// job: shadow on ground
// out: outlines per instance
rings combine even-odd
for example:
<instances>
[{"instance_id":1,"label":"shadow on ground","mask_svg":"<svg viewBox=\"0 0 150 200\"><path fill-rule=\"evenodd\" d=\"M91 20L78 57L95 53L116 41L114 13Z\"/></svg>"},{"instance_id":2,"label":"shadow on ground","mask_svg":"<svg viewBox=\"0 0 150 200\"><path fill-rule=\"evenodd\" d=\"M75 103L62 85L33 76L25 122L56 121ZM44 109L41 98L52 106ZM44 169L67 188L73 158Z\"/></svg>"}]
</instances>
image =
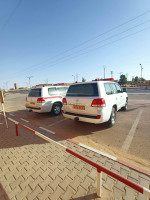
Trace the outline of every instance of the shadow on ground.
<instances>
[{"instance_id":1,"label":"shadow on ground","mask_svg":"<svg viewBox=\"0 0 150 200\"><path fill-rule=\"evenodd\" d=\"M0 182L0 200L10 200L3 187Z\"/></svg>"}]
</instances>

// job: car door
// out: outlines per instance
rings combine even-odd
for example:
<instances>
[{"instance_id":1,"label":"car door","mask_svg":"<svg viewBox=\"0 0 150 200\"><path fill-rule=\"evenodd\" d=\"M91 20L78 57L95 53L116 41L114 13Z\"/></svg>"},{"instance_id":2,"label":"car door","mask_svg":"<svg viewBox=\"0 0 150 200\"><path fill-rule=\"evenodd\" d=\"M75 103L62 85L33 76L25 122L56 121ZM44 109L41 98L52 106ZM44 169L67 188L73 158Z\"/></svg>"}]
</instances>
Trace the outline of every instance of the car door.
<instances>
[{"instance_id":1,"label":"car door","mask_svg":"<svg viewBox=\"0 0 150 200\"><path fill-rule=\"evenodd\" d=\"M117 106L117 110L119 110L122 106L122 96L121 98L122 95L119 90L117 92L117 88L116 83L111 83L112 93L113 91L113 97L115 102Z\"/></svg>"}]
</instances>

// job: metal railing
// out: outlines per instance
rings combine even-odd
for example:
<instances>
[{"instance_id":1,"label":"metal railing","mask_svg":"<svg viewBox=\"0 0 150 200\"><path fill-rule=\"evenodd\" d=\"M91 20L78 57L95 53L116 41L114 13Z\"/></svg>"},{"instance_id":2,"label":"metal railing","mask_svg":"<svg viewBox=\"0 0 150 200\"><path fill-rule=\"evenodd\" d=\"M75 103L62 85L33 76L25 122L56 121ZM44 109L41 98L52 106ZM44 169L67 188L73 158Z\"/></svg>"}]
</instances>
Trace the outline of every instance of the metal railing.
<instances>
[{"instance_id":1,"label":"metal railing","mask_svg":"<svg viewBox=\"0 0 150 200\"><path fill-rule=\"evenodd\" d=\"M24 128L38 136L47 141L62 149L63 150L85 162L97 169L97 196L100 197L102 196L102 172L107 174L108 175L121 182L130 187L138 192L139 192L150 198L150 190L137 184L118 174L96 163L81 155L75 152L63 145L55 141L40 133L39 132L32 129L25 125L23 125L20 123L8 117L6 118L14 123L15 123L16 135L17 137L18 135L18 126L20 126ZM1 115L3 116L3 114L0 114Z\"/></svg>"}]
</instances>

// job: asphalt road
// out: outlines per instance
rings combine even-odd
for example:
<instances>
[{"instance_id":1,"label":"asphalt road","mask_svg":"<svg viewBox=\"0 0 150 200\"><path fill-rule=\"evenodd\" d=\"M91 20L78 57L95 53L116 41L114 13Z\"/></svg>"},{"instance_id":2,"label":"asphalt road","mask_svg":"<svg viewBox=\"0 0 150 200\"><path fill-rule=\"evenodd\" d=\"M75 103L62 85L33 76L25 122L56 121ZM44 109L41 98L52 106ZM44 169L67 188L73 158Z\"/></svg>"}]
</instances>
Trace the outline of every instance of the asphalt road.
<instances>
[{"instance_id":1,"label":"asphalt road","mask_svg":"<svg viewBox=\"0 0 150 200\"><path fill-rule=\"evenodd\" d=\"M79 142L104 152L117 157L121 159L132 163L150 169L150 147L149 143L150 139L150 100L150 93L140 93L129 94L129 105L127 111L119 111L117 114L117 121L114 127L110 128L106 128L103 124L99 125L90 124L82 122L76 122L65 118L61 115L56 117L49 113L41 114L31 112L29 113L25 108L25 99L28 94L22 94L18 93L14 94L10 94L6 96L5 108L8 116L14 119L19 120L23 124L30 126L31 124L46 130L50 138L54 134L58 134L66 138L74 139Z\"/></svg>"}]
</instances>

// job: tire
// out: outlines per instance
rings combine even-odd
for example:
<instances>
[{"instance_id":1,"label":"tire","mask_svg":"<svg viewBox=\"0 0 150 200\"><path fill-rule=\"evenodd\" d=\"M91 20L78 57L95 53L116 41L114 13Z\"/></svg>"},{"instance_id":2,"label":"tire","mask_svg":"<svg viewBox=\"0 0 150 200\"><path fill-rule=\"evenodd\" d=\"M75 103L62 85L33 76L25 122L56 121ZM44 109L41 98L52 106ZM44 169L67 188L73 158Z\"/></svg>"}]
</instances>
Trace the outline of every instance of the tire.
<instances>
[{"instance_id":1,"label":"tire","mask_svg":"<svg viewBox=\"0 0 150 200\"><path fill-rule=\"evenodd\" d=\"M60 103L55 103L52 108L52 113L56 116L60 114L61 114L61 110L62 106Z\"/></svg>"},{"instance_id":2,"label":"tire","mask_svg":"<svg viewBox=\"0 0 150 200\"><path fill-rule=\"evenodd\" d=\"M128 100L126 100L125 106L121 108L122 111L126 111L128 107Z\"/></svg>"},{"instance_id":3,"label":"tire","mask_svg":"<svg viewBox=\"0 0 150 200\"><path fill-rule=\"evenodd\" d=\"M107 127L111 127L114 126L114 125L116 121L116 111L115 107L112 107L112 109L109 121L107 122L106 123Z\"/></svg>"}]
</instances>

